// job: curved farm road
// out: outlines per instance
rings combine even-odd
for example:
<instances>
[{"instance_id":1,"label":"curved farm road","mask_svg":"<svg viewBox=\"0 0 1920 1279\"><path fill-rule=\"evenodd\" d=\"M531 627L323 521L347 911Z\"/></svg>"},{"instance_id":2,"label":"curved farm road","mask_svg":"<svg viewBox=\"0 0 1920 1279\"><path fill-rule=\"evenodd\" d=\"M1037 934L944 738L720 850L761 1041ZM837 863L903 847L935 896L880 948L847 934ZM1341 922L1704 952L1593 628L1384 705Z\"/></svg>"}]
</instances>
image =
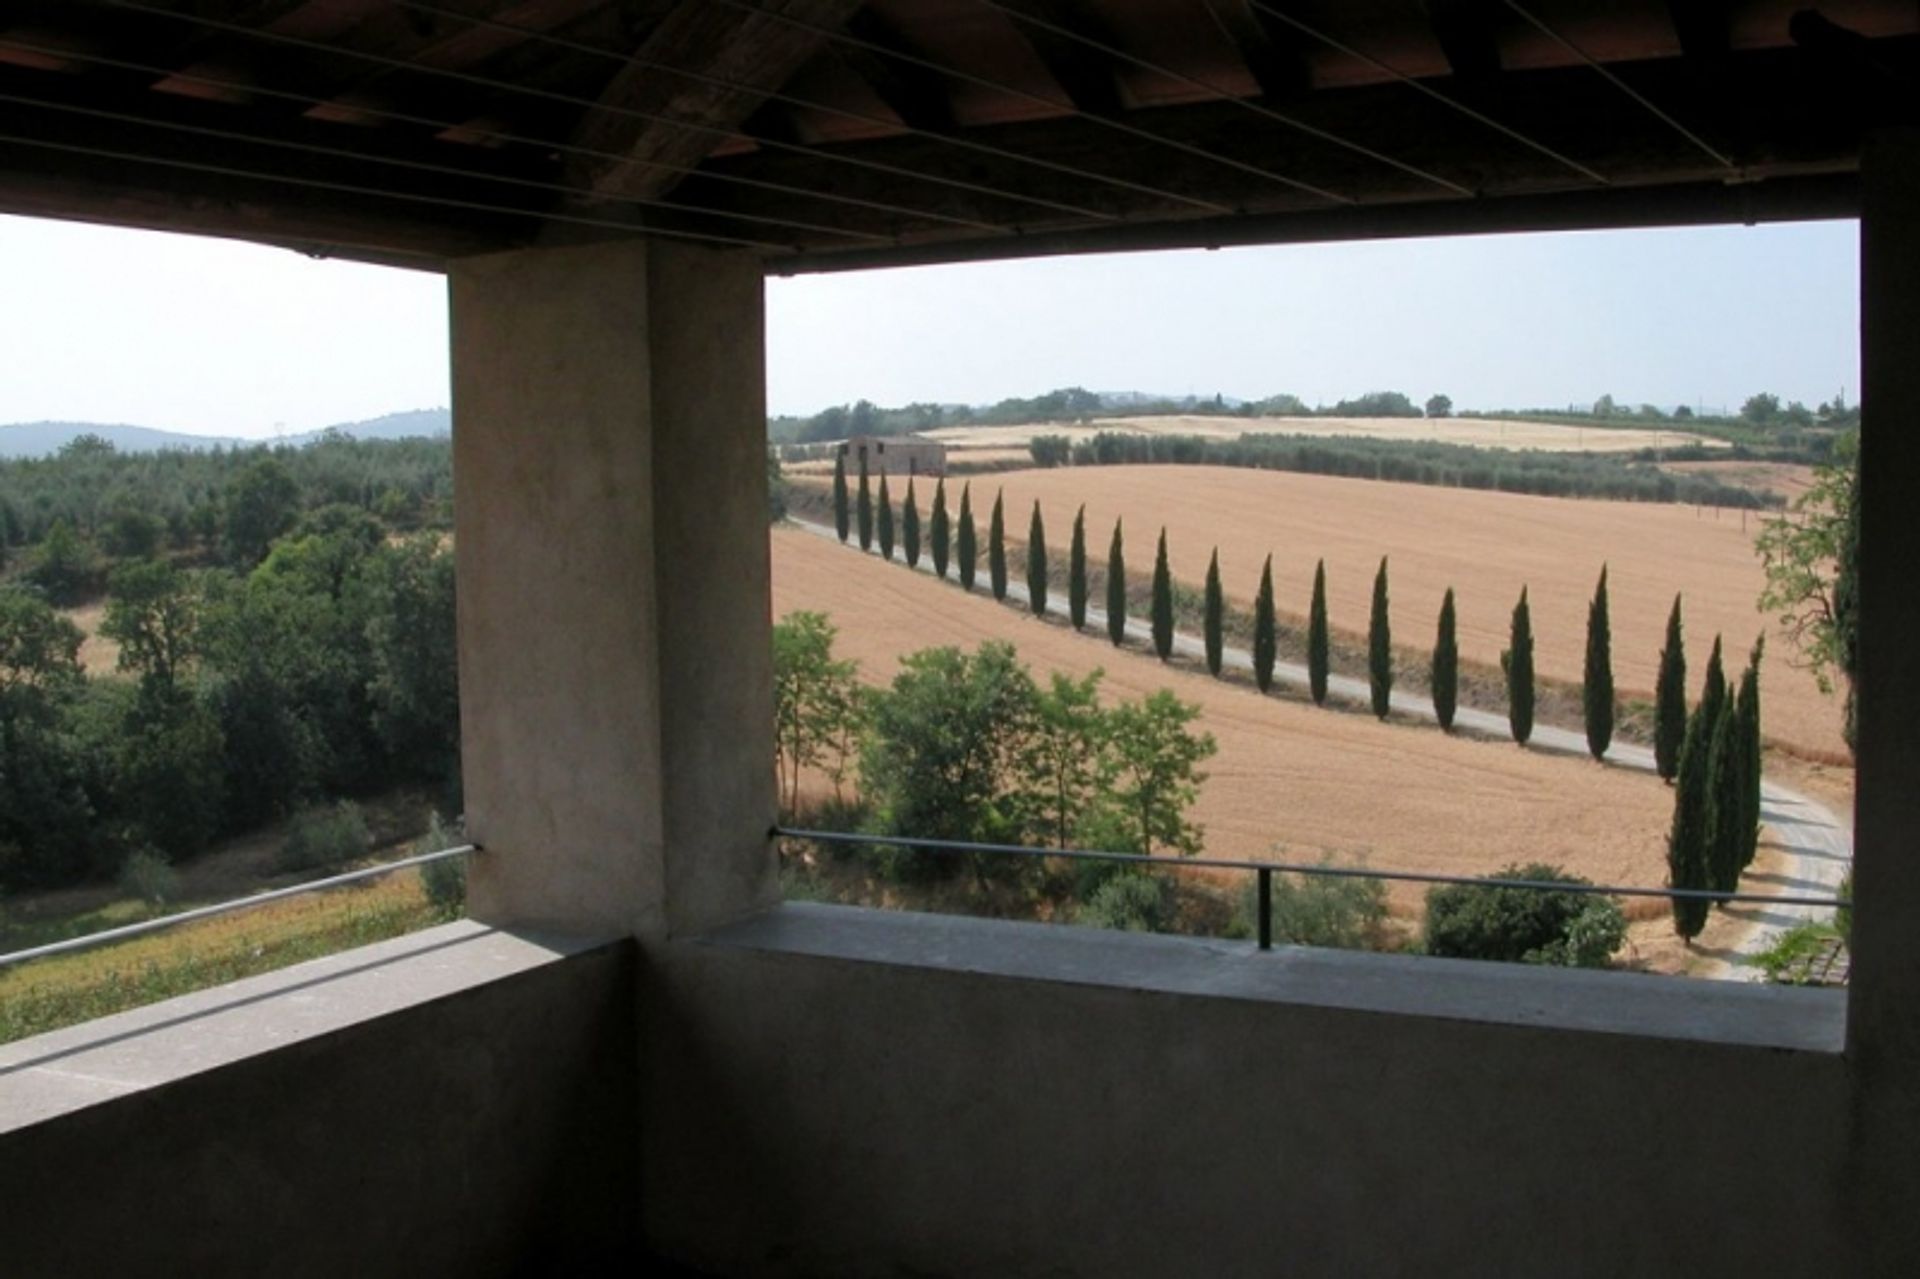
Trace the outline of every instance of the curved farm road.
<instances>
[{"instance_id":1,"label":"curved farm road","mask_svg":"<svg viewBox=\"0 0 1920 1279\"><path fill-rule=\"evenodd\" d=\"M1834 891L1852 863L1851 832L1830 810L1806 796L1770 782L1763 784L1763 821L1788 859L1784 872L1772 878L1784 894L1824 896ZM1832 916L1829 908L1748 903L1727 907L1727 913L1746 922L1732 949L1737 955L1749 955L1765 948L1772 935L1806 921ZM1579 756L1588 754L1583 732L1538 725L1529 743L1533 749ZM1462 707L1455 713L1456 726L1478 734L1504 738L1510 731L1504 715ZM1618 742L1605 753L1607 763L1652 773L1656 767L1651 749ZM1758 977L1758 971L1718 958L1696 966L1695 976L1735 980ZM1397 691L1390 697L1394 711L1431 720L1436 714L1429 699ZM1370 696L1366 682L1335 674L1329 678L1329 692L1363 702ZM1309 683L1306 667L1282 661L1275 666L1274 680L1304 689ZM1186 657L1204 658L1202 638L1182 632L1175 635L1175 649ZM1251 670L1251 656L1247 651L1227 646L1223 661L1239 670ZM798 529L837 543L834 529L806 520L791 520ZM1088 626L1103 635L1106 619L1105 611L1089 602ZM1150 642L1149 626L1142 619L1128 618L1128 633ZM1028 599L1023 582L1008 581L1008 596L1023 603ZM931 562L924 560L919 571L931 574ZM848 551L861 553L849 542ZM1065 611L1050 605L1049 612Z\"/></svg>"}]
</instances>

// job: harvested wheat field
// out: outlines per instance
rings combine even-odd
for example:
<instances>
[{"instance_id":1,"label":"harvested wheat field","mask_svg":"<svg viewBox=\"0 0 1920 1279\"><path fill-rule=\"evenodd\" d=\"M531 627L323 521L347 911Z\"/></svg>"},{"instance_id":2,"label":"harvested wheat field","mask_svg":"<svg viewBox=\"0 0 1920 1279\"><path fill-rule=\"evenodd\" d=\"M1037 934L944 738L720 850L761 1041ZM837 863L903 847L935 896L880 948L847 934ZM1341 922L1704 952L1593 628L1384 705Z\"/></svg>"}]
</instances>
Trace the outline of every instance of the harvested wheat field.
<instances>
[{"instance_id":1,"label":"harvested wheat field","mask_svg":"<svg viewBox=\"0 0 1920 1279\"><path fill-rule=\"evenodd\" d=\"M1196 810L1211 856L1280 861L1317 861L1323 849L1363 853L1368 864L1383 869L1486 874L1514 861L1545 860L1601 882L1656 886L1664 882L1664 845L1671 804L1666 788L1649 775L1519 749L1511 744L1450 738L1427 724L1382 724L1363 716L1255 694L1251 688L1164 666L1140 650L1114 651L1102 637L1083 636L923 575L793 529L775 529L771 535L775 616L802 608L826 612L840 628L835 653L859 660L863 677L876 685L891 680L899 655L944 643L971 649L992 638L1011 641L1036 675L1104 668L1106 699L1138 698L1165 686L1202 709L1201 724L1220 744ZM1396 914L1417 914L1423 893L1407 887L1392 894Z\"/></svg>"},{"instance_id":2,"label":"harvested wheat field","mask_svg":"<svg viewBox=\"0 0 1920 1279\"><path fill-rule=\"evenodd\" d=\"M1511 612L1523 584L1529 588L1538 672L1575 683L1582 677L1587 608L1602 562L1608 562L1615 682L1622 698L1651 698L1668 613L1675 594L1683 591L1690 692L1696 694L1714 634L1724 634L1731 676L1762 629L1770 632L1763 674L1765 733L1772 742L1814 759L1845 760L1839 699L1820 692L1810 674L1790 664L1795 650L1755 607L1764 577L1752 547L1758 516L1674 505L1562 499L1218 467L1111 466L1016 472L976 479L975 509L990 508L994 487L1005 488L1010 533L1023 534L1032 500L1041 500L1051 545L1064 546L1075 508L1086 503L1090 553L1103 558L1115 517L1125 517L1129 571L1144 578L1151 570L1155 535L1166 525L1174 576L1196 588L1204 578L1209 552L1218 543L1225 592L1244 606L1253 599L1264 555L1274 554L1276 599L1283 613L1305 617L1316 558L1327 560L1331 623L1350 634L1365 634L1373 576L1383 555L1388 556L1395 642L1430 647L1442 594L1456 588L1460 648L1465 659L1495 665L1508 642Z\"/></svg>"},{"instance_id":3,"label":"harvested wheat field","mask_svg":"<svg viewBox=\"0 0 1920 1279\"><path fill-rule=\"evenodd\" d=\"M1356 438L1404 442L1430 442L1479 447L1551 452L1615 453L1686 446L1727 448L1725 441L1674 429L1600 428L1525 421L1471 418L1241 417L1167 415L1094 419L1084 424L1040 424L945 427L918 433L941 441L967 459L978 459L977 451L1003 451L1010 447L1025 448L1035 436L1055 435L1078 441L1103 432L1138 435L1185 435L1230 440L1244 434L1271 434L1316 438Z\"/></svg>"}]
</instances>

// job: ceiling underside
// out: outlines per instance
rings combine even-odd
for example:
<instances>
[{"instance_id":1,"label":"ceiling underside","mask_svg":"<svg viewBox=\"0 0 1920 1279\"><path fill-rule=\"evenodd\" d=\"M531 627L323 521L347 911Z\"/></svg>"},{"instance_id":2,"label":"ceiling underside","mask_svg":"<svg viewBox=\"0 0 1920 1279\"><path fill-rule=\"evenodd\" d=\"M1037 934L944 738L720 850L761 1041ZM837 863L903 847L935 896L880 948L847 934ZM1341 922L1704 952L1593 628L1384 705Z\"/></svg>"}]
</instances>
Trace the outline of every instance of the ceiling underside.
<instances>
[{"instance_id":1,"label":"ceiling underside","mask_svg":"<svg viewBox=\"0 0 1920 1279\"><path fill-rule=\"evenodd\" d=\"M1908 0L1111 0L0 0L0 211L234 236L345 256L432 266L468 253L650 233L754 250L777 272L1056 252L1490 230L1836 216L1853 211L1860 150L1869 132L1920 118L1920 4Z\"/></svg>"}]
</instances>

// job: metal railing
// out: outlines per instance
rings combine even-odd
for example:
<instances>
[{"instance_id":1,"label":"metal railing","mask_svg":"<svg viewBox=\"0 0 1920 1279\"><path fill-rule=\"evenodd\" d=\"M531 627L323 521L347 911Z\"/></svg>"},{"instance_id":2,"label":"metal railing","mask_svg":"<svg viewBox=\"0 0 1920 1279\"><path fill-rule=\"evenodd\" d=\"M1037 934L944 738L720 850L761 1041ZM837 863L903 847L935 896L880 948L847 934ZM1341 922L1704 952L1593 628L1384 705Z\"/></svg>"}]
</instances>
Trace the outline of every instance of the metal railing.
<instances>
[{"instance_id":1,"label":"metal railing","mask_svg":"<svg viewBox=\"0 0 1920 1279\"><path fill-rule=\"evenodd\" d=\"M942 854L967 854L1127 863L1158 870L1213 869L1253 873L1256 878L1258 948L1269 951L1272 943L1272 885L1274 873L1439 885L1461 885L1612 897L1632 897L1832 908L1848 907L1846 899L1792 894L1775 895L1657 887L1602 885L1551 880L1473 876L1300 863L1264 862L1204 857L1167 857L1084 849L1062 849L792 828L776 825L770 829L770 837L852 846L894 848Z\"/></svg>"},{"instance_id":2,"label":"metal railing","mask_svg":"<svg viewBox=\"0 0 1920 1279\"><path fill-rule=\"evenodd\" d=\"M220 903L213 904L0 955L0 969L26 962L111 944L185 924L388 875L395 872L481 851L480 845L470 843L405 858Z\"/></svg>"}]
</instances>

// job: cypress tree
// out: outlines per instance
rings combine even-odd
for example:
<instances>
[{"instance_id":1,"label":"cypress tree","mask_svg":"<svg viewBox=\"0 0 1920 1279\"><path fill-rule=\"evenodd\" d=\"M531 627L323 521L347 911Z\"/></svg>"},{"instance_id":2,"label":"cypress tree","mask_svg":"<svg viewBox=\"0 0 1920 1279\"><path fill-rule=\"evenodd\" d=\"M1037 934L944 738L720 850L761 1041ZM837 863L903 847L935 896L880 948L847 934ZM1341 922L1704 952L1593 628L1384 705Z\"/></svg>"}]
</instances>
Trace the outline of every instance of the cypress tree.
<instances>
[{"instance_id":1,"label":"cypress tree","mask_svg":"<svg viewBox=\"0 0 1920 1279\"><path fill-rule=\"evenodd\" d=\"M1742 820L1742 845L1739 864L1742 872L1750 865L1757 852L1757 844L1762 815L1762 795L1763 769L1758 672L1764 649L1764 635L1755 643L1748 666L1742 676L1736 701L1737 727L1742 739L1742 762L1746 770L1744 786L1745 811Z\"/></svg>"},{"instance_id":2,"label":"cypress tree","mask_svg":"<svg viewBox=\"0 0 1920 1279\"><path fill-rule=\"evenodd\" d=\"M1610 626L1606 567L1604 563L1595 595L1590 603L1582 694L1585 731L1590 752L1597 761L1603 757L1611 742L1615 719L1615 699L1610 656Z\"/></svg>"},{"instance_id":3,"label":"cypress tree","mask_svg":"<svg viewBox=\"0 0 1920 1279\"><path fill-rule=\"evenodd\" d=\"M1048 592L1048 560L1040 505L1036 499L1033 506L1027 548L1027 582L1030 610L1036 616L1043 617L1046 611Z\"/></svg>"},{"instance_id":4,"label":"cypress tree","mask_svg":"<svg viewBox=\"0 0 1920 1279\"><path fill-rule=\"evenodd\" d=\"M835 528L840 541L844 543L848 540L850 529L849 495L847 483L845 454L836 454L832 493Z\"/></svg>"},{"instance_id":5,"label":"cypress tree","mask_svg":"<svg viewBox=\"0 0 1920 1279\"><path fill-rule=\"evenodd\" d=\"M902 542L905 561L910 568L917 568L921 551L920 522L916 502L914 481L910 476L908 492L903 504L902 517Z\"/></svg>"},{"instance_id":6,"label":"cypress tree","mask_svg":"<svg viewBox=\"0 0 1920 1279\"><path fill-rule=\"evenodd\" d=\"M878 497L878 541L882 558L891 560L894 548L895 534L894 512L889 493L887 472L882 471L879 482Z\"/></svg>"},{"instance_id":7,"label":"cypress tree","mask_svg":"<svg viewBox=\"0 0 1920 1279\"><path fill-rule=\"evenodd\" d=\"M1205 583L1204 621L1203 625L1206 663L1210 673L1216 677L1220 674L1223 662L1223 640L1224 606L1216 547L1213 552Z\"/></svg>"},{"instance_id":8,"label":"cypress tree","mask_svg":"<svg viewBox=\"0 0 1920 1279\"><path fill-rule=\"evenodd\" d=\"M1264 694L1271 688L1277 649L1277 631L1272 574L1272 558L1269 554L1264 564L1255 602L1252 659L1257 688Z\"/></svg>"},{"instance_id":9,"label":"cypress tree","mask_svg":"<svg viewBox=\"0 0 1920 1279\"><path fill-rule=\"evenodd\" d=\"M1699 707L1709 712L1707 732L1711 734L1727 696L1727 684L1724 676L1721 637L1716 635L1704 678Z\"/></svg>"},{"instance_id":10,"label":"cypress tree","mask_svg":"<svg viewBox=\"0 0 1920 1279\"><path fill-rule=\"evenodd\" d=\"M1698 709L1689 720L1680 753L1676 775L1674 815L1670 829L1668 855L1669 887L1686 890L1705 890L1708 886L1706 854L1706 795L1710 734L1703 713ZM1676 933L1688 944L1703 929L1710 904L1704 899L1670 899Z\"/></svg>"},{"instance_id":11,"label":"cypress tree","mask_svg":"<svg viewBox=\"0 0 1920 1279\"><path fill-rule=\"evenodd\" d=\"M1108 634L1115 647L1124 644L1127 609L1127 592L1123 550L1122 521L1116 518L1110 545L1106 586L1106 607Z\"/></svg>"},{"instance_id":12,"label":"cypress tree","mask_svg":"<svg viewBox=\"0 0 1920 1279\"><path fill-rule=\"evenodd\" d=\"M1069 610L1071 623L1076 630L1085 628L1089 588L1087 568L1084 519L1085 509L1083 504L1077 512L1073 527L1070 548L1069 583Z\"/></svg>"},{"instance_id":13,"label":"cypress tree","mask_svg":"<svg viewBox=\"0 0 1920 1279\"><path fill-rule=\"evenodd\" d=\"M1307 644L1310 694L1316 705L1323 705L1327 695L1330 660L1330 650L1324 560L1317 562L1310 607L1308 639Z\"/></svg>"},{"instance_id":14,"label":"cypress tree","mask_svg":"<svg viewBox=\"0 0 1920 1279\"><path fill-rule=\"evenodd\" d=\"M863 551L871 549L873 538L873 514L869 480L869 474L866 458L862 456L859 466L859 482L856 505L856 518L859 541Z\"/></svg>"},{"instance_id":15,"label":"cypress tree","mask_svg":"<svg viewBox=\"0 0 1920 1279\"><path fill-rule=\"evenodd\" d=\"M1525 745L1530 738L1533 727L1535 702L1533 642L1527 588L1523 586L1519 600L1512 614L1510 648L1503 654L1502 664L1506 674L1511 732L1515 742Z\"/></svg>"},{"instance_id":16,"label":"cypress tree","mask_svg":"<svg viewBox=\"0 0 1920 1279\"><path fill-rule=\"evenodd\" d=\"M1008 581L1005 542L1003 507L1003 493L997 490L995 501L991 511L988 538L988 556L991 590L996 601L1005 599Z\"/></svg>"},{"instance_id":17,"label":"cypress tree","mask_svg":"<svg viewBox=\"0 0 1920 1279\"><path fill-rule=\"evenodd\" d=\"M944 477L936 480L936 490L929 522L929 548L936 575L943 580L947 577L951 547L949 522L944 489Z\"/></svg>"},{"instance_id":18,"label":"cypress tree","mask_svg":"<svg viewBox=\"0 0 1920 1279\"><path fill-rule=\"evenodd\" d=\"M977 534L970 506L970 483L964 485L960 505L956 552L958 576L963 589L973 591L977 570Z\"/></svg>"},{"instance_id":19,"label":"cypress tree","mask_svg":"<svg viewBox=\"0 0 1920 1279\"><path fill-rule=\"evenodd\" d=\"M1705 848L1708 887L1720 894L1731 893L1737 885L1740 869L1739 860L1744 842L1739 828L1745 809L1745 771L1741 763L1742 740L1736 728L1736 714L1731 700L1723 697L1713 727L1708 754L1706 791Z\"/></svg>"},{"instance_id":20,"label":"cypress tree","mask_svg":"<svg viewBox=\"0 0 1920 1279\"><path fill-rule=\"evenodd\" d=\"M1378 719L1386 719L1390 710L1390 697L1394 676L1392 660L1388 597L1388 573L1387 558L1383 557L1374 581L1369 624L1369 680L1372 709Z\"/></svg>"},{"instance_id":21,"label":"cypress tree","mask_svg":"<svg viewBox=\"0 0 1920 1279\"><path fill-rule=\"evenodd\" d=\"M1430 687L1437 720L1444 731L1451 731L1457 707L1458 663L1454 591L1450 586L1445 594L1439 616L1436 642L1433 650Z\"/></svg>"},{"instance_id":22,"label":"cypress tree","mask_svg":"<svg viewBox=\"0 0 1920 1279\"><path fill-rule=\"evenodd\" d=\"M1152 583L1151 608L1151 626L1155 652L1164 662L1170 657L1173 644L1174 626L1172 589L1168 559L1166 532L1164 526L1160 533Z\"/></svg>"},{"instance_id":23,"label":"cypress tree","mask_svg":"<svg viewBox=\"0 0 1920 1279\"><path fill-rule=\"evenodd\" d=\"M1661 651L1656 690L1654 750L1658 775L1669 782L1677 776L1687 725L1687 713L1685 691L1685 661L1682 632L1681 597L1677 593L1668 620L1665 643Z\"/></svg>"}]
</instances>

